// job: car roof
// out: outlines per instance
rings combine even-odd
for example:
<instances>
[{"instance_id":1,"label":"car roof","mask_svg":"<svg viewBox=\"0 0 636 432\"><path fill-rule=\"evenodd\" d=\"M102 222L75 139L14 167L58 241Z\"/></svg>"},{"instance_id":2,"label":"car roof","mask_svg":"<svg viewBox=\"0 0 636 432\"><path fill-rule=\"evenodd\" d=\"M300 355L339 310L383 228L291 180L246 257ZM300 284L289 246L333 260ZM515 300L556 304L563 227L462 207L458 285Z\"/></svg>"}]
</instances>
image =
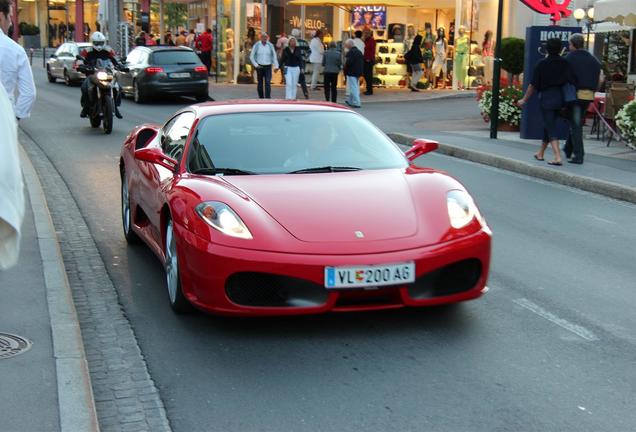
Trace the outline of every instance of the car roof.
<instances>
[{"instance_id":1,"label":"car roof","mask_svg":"<svg viewBox=\"0 0 636 432\"><path fill-rule=\"evenodd\" d=\"M152 46L139 46L135 48L138 49L144 49L152 52L163 51L183 51L194 52L191 48L182 46L178 46L160 45L154 45Z\"/></svg>"},{"instance_id":2,"label":"car roof","mask_svg":"<svg viewBox=\"0 0 636 432\"><path fill-rule=\"evenodd\" d=\"M244 113L263 112L287 112L291 111L300 112L316 111L325 112L355 112L345 107L334 103L314 101L294 101L269 99L265 100L261 99L231 100L217 102L211 102L194 105L184 110L189 110L194 109L198 117L205 117L215 115Z\"/></svg>"}]
</instances>

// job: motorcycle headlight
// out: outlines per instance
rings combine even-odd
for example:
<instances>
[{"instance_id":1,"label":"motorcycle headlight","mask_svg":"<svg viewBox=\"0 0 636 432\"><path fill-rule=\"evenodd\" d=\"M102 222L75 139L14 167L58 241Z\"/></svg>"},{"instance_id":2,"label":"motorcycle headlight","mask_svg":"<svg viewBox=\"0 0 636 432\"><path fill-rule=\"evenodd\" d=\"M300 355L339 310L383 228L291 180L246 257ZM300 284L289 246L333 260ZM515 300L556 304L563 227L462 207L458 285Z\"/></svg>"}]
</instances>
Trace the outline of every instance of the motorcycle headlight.
<instances>
[{"instance_id":1,"label":"motorcycle headlight","mask_svg":"<svg viewBox=\"0 0 636 432\"><path fill-rule=\"evenodd\" d=\"M456 229L461 229L467 225L476 217L481 220L481 217L477 208L471 196L466 192L459 190L452 190L447 193L447 205L450 222L452 227Z\"/></svg>"},{"instance_id":2,"label":"motorcycle headlight","mask_svg":"<svg viewBox=\"0 0 636 432\"><path fill-rule=\"evenodd\" d=\"M103 71L98 71L96 75L96 78L101 81L105 81L109 78L107 73Z\"/></svg>"},{"instance_id":3,"label":"motorcycle headlight","mask_svg":"<svg viewBox=\"0 0 636 432\"><path fill-rule=\"evenodd\" d=\"M209 225L213 228L229 236L244 239L253 239L252 235L244 223L240 218L230 207L223 203L214 201L200 203L195 209L198 215Z\"/></svg>"}]
</instances>

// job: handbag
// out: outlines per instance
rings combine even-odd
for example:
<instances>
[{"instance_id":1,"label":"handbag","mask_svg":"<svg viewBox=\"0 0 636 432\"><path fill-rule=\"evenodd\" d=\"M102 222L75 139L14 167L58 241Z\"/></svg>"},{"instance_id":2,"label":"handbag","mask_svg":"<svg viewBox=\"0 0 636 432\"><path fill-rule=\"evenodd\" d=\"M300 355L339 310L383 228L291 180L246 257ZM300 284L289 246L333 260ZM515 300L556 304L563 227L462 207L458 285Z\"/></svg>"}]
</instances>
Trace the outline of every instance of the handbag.
<instances>
[{"instance_id":1,"label":"handbag","mask_svg":"<svg viewBox=\"0 0 636 432\"><path fill-rule=\"evenodd\" d=\"M577 101L577 91L575 86L570 83L565 83L561 88L562 93L563 101L566 105L573 103Z\"/></svg>"}]
</instances>

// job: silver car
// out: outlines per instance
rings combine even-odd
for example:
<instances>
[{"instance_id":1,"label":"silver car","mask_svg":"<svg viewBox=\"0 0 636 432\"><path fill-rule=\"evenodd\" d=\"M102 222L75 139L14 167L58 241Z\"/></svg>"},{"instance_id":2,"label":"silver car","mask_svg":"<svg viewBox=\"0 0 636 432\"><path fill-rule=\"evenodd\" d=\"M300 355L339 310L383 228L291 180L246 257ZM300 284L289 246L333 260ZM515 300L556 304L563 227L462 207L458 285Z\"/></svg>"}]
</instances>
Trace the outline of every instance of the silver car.
<instances>
[{"instance_id":1,"label":"silver car","mask_svg":"<svg viewBox=\"0 0 636 432\"><path fill-rule=\"evenodd\" d=\"M66 42L59 46L55 53L51 55L47 63L47 75L49 82L53 83L59 78L64 80L65 84L69 86L81 82L85 79L85 75L77 70L77 62L76 57L82 50L91 46L91 43L79 42Z\"/></svg>"}]
</instances>

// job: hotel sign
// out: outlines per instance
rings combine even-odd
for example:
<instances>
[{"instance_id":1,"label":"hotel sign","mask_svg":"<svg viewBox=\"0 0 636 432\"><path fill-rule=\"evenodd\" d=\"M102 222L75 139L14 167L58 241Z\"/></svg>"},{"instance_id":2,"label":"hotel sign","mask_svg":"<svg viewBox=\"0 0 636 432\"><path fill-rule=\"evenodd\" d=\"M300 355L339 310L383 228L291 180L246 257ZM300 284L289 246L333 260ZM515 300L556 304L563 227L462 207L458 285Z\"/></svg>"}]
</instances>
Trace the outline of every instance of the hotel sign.
<instances>
[{"instance_id":1,"label":"hotel sign","mask_svg":"<svg viewBox=\"0 0 636 432\"><path fill-rule=\"evenodd\" d=\"M551 15L551 20L556 24L562 18L570 16L572 12L568 8L568 7L572 0L549 0L520 0L533 10L541 14Z\"/></svg>"}]
</instances>

